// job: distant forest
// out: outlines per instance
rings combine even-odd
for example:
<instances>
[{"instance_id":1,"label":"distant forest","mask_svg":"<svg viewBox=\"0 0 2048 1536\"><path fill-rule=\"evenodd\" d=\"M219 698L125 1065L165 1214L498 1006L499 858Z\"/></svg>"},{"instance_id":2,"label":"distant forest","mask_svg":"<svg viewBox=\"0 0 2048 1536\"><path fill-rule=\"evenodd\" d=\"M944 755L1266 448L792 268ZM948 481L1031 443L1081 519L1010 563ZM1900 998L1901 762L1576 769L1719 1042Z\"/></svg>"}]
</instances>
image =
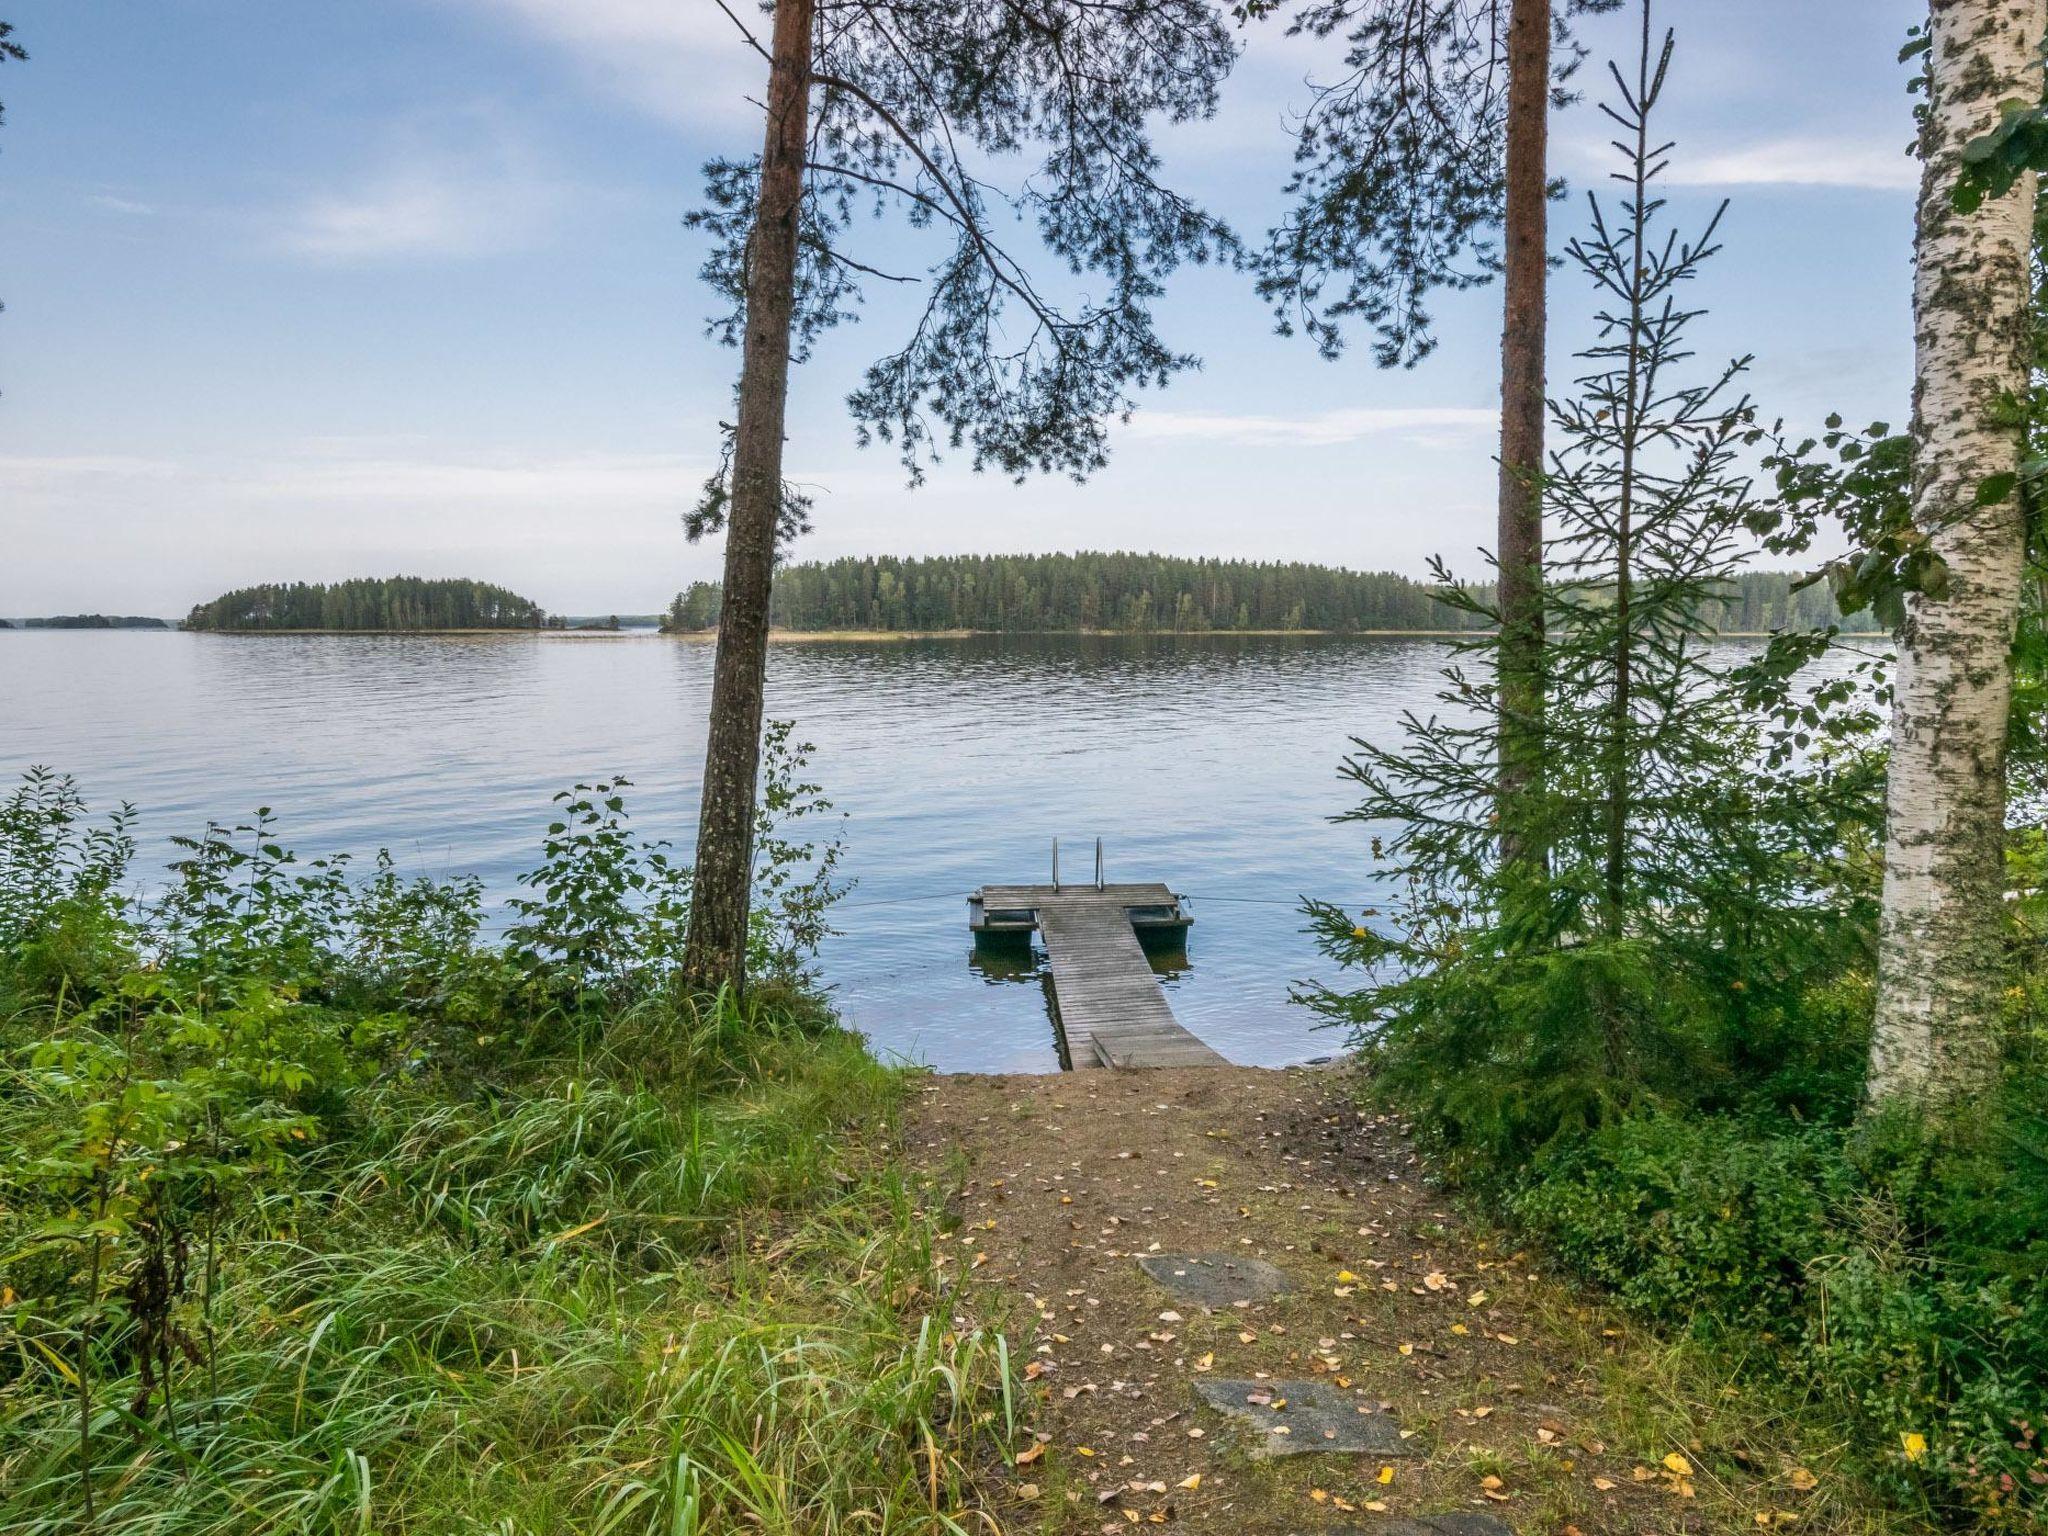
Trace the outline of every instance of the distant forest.
<instances>
[{"instance_id":1,"label":"distant forest","mask_svg":"<svg viewBox=\"0 0 2048 1536\"><path fill-rule=\"evenodd\" d=\"M1302 563L1180 558L1154 554L1085 553L922 558L854 557L792 565L776 574L770 623L785 630L1047 632L1440 631L1472 627L1472 621L1436 601L1429 585L1395 573L1354 571ZM1791 572L1751 572L1739 576L1713 618L1722 631L1751 632L1837 622L1836 604L1824 584L1794 591ZM721 598L718 582L698 582L677 595L662 623L665 631L679 634L716 628ZM1843 627L1870 631L1877 626L1861 613Z\"/></svg>"},{"instance_id":2,"label":"distant forest","mask_svg":"<svg viewBox=\"0 0 2048 1536\"><path fill-rule=\"evenodd\" d=\"M239 589L194 607L183 623L184 629L235 632L309 630L354 631L409 631L479 629L537 629L549 623L539 605L504 588L472 580L394 577L382 579L354 579L331 585L302 583L260 585Z\"/></svg>"},{"instance_id":3,"label":"distant forest","mask_svg":"<svg viewBox=\"0 0 2048 1536\"><path fill-rule=\"evenodd\" d=\"M156 617L107 615L95 613L24 618L11 622L0 619L0 628L44 629L170 629L168 621Z\"/></svg>"}]
</instances>

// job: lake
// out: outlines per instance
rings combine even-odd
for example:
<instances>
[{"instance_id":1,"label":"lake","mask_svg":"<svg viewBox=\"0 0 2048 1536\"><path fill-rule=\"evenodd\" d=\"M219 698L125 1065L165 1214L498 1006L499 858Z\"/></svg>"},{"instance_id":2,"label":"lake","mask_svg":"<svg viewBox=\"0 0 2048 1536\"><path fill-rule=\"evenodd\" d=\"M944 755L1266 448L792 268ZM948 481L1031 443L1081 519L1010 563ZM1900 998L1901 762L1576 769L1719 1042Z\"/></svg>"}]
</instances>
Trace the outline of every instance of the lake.
<instances>
[{"instance_id":1,"label":"lake","mask_svg":"<svg viewBox=\"0 0 2048 1536\"><path fill-rule=\"evenodd\" d=\"M1353 800L1336 772L1351 735L1391 742L1402 710L1429 710L1445 648L1429 639L1038 636L776 646L768 705L817 747L811 769L845 813L846 867L859 884L838 909L821 965L843 1015L883 1053L952 1070L1057 1070L1052 1030L1038 974L977 968L966 928L965 894L982 883L1048 880L1052 839L1061 838L1066 879L1089 878L1099 835L1110 880L1162 880L1192 898L1187 963L1163 978L1179 1019L1234 1062L1278 1066L1342 1048L1289 994L1292 982L1328 972L1301 930L1301 895L1362 905L1390 894L1374 873L1368 828L1330 824ZM48 631L0 635L0 769L11 777L34 762L76 775L94 807L138 806L144 879L172 856L164 838L270 806L299 856L389 847L408 873L478 873L498 897L533 863L553 792L579 779L624 774L637 831L691 843L713 654L710 645L654 636L264 636Z\"/></svg>"}]
</instances>

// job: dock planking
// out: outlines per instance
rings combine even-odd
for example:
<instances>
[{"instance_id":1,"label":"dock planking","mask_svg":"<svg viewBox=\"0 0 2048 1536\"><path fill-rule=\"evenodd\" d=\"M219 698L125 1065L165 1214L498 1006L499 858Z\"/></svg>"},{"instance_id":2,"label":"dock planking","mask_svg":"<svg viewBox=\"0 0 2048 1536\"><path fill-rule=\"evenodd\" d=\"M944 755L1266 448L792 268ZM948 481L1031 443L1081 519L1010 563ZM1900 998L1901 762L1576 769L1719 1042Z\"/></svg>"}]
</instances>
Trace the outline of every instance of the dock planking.
<instances>
[{"instance_id":1,"label":"dock planking","mask_svg":"<svg viewBox=\"0 0 2048 1536\"><path fill-rule=\"evenodd\" d=\"M1135 1068L1226 1065L1226 1060L1178 1023L1148 962L1136 927L1181 931L1189 924L1174 893L1162 883L1092 886L986 886L975 895L976 933L1026 932L1035 927L1044 941L1051 973L1054 1004L1071 1067Z\"/></svg>"}]
</instances>

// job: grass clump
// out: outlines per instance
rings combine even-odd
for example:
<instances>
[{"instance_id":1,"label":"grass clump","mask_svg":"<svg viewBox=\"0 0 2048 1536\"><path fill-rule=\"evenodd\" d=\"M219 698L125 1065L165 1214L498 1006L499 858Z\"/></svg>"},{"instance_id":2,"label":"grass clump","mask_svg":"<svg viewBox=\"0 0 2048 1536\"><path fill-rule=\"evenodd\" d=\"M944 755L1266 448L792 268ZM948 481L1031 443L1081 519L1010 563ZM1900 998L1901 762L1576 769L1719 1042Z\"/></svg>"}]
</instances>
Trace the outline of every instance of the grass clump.
<instances>
[{"instance_id":1,"label":"grass clump","mask_svg":"<svg viewBox=\"0 0 2048 1536\"><path fill-rule=\"evenodd\" d=\"M506 945L486 942L476 885L399 881L386 860L362 882L336 861L301 866L260 819L190 841L166 895L146 907L119 894L132 844L123 818L91 828L68 780L34 774L0 810L0 1529L19 1531L923 1532L960 1530L1012 1424L1007 1350L1000 1336L959 1331L931 1246L935 1206L889 1153L905 1083L834 1022L786 962L739 1000L691 995L670 973L657 940L680 920L688 890L652 847L628 839L617 785L572 792ZM771 904L760 953L795 962L823 921L810 909L795 941ZM782 858L813 856L785 835Z\"/></svg>"}]
</instances>

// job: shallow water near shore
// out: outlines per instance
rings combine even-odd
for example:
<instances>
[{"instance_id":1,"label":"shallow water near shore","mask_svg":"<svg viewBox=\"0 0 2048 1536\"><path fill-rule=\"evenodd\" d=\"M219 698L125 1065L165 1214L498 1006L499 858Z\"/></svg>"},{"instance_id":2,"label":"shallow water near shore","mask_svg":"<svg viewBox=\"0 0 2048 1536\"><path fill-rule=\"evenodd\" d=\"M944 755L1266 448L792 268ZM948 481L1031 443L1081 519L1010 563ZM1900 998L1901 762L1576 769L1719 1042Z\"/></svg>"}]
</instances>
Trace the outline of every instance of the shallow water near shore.
<instances>
[{"instance_id":1,"label":"shallow water near shore","mask_svg":"<svg viewBox=\"0 0 2048 1536\"><path fill-rule=\"evenodd\" d=\"M1344 1044L1288 996L1293 983L1330 972L1301 930L1300 896L1365 905L1390 895L1370 856L1371 827L1330 822L1354 800L1337 769L1352 736L1393 742L1403 710L1431 711L1446 645L1414 638L1033 636L804 644L773 649L768 709L816 746L811 772L845 812L846 870L858 878L820 959L843 1015L883 1053L951 1070L1056 1070L1055 1042L1037 967L975 963L966 924L966 893L984 882L1046 881L1056 836L1067 880L1091 878L1094 838L1103 838L1110 880L1161 880L1189 896L1195 921L1184 962L1165 966L1164 982L1179 1020L1234 1062L1276 1066L1332 1053ZM165 838L272 807L282 839L303 857L388 846L406 872L480 875L496 900L533 864L553 792L579 780L624 774L636 830L690 845L713 650L656 636L229 636L140 632L37 632L0 635L0 770L11 776L37 762L76 775L94 807L136 804L142 841L137 877L153 879L171 854Z\"/></svg>"}]
</instances>

